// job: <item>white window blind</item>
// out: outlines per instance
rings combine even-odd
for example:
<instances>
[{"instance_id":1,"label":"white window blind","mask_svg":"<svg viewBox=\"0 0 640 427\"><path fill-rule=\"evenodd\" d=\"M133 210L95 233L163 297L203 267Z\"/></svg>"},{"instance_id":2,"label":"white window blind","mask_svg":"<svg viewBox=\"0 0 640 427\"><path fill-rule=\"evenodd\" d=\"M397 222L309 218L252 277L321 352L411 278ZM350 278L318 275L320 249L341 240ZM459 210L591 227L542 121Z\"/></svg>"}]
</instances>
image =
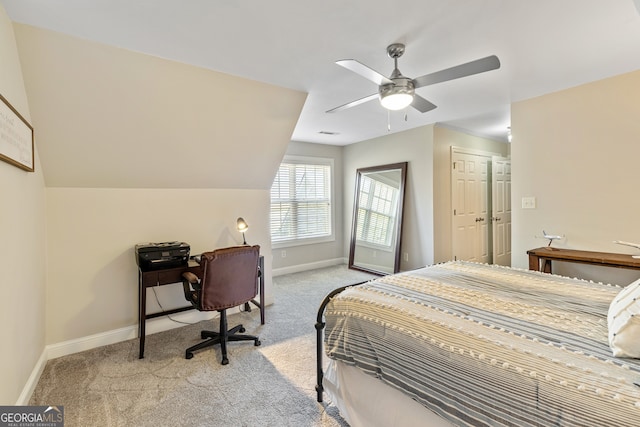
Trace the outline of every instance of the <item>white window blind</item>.
<instances>
[{"instance_id":1,"label":"white window blind","mask_svg":"<svg viewBox=\"0 0 640 427\"><path fill-rule=\"evenodd\" d=\"M308 162L301 162L289 161L285 160L280 166L273 183L271 190L271 204L270 225L272 242L280 242L327 237L332 235L331 184L331 164L315 164Z\"/></svg>"},{"instance_id":2,"label":"white window blind","mask_svg":"<svg viewBox=\"0 0 640 427\"><path fill-rule=\"evenodd\" d=\"M369 179L366 175L362 177L361 184L360 194L358 202L359 210L358 215L357 234L356 238L358 241L389 248L393 243L393 232L395 225L396 219L395 215L399 190L396 188L376 180Z\"/></svg>"}]
</instances>

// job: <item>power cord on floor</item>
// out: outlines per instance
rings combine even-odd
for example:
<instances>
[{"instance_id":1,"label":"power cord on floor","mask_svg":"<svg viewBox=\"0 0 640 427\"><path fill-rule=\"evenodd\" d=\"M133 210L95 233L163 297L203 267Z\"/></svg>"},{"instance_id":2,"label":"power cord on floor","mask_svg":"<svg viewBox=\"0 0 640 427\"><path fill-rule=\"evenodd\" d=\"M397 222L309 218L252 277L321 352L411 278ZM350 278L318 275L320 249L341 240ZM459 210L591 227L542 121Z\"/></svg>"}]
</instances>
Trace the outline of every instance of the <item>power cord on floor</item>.
<instances>
[{"instance_id":1,"label":"power cord on floor","mask_svg":"<svg viewBox=\"0 0 640 427\"><path fill-rule=\"evenodd\" d=\"M182 321L172 318L170 314L166 314L167 318L176 323L187 325L192 325L196 323L198 322L186 322ZM164 313L165 311L162 305L159 300L155 287L150 287L153 291L156 301L162 312Z\"/></svg>"},{"instance_id":2,"label":"power cord on floor","mask_svg":"<svg viewBox=\"0 0 640 427\"><path fill-rule=\"evenodd\" d=\"M176 323L187 325L192 325L199 322L186 322L182 321L172 318L170 314L166 314L167 318ZM151 287L152 290L154 294L155 299L158 305L164 314L165 310L159 300L155 287ZM250 304L248 303L239 306L239 312L250 312L251 310L250 306L249 305L249 310L246 310L246 307Z\"/></svg>"}]
</instances>

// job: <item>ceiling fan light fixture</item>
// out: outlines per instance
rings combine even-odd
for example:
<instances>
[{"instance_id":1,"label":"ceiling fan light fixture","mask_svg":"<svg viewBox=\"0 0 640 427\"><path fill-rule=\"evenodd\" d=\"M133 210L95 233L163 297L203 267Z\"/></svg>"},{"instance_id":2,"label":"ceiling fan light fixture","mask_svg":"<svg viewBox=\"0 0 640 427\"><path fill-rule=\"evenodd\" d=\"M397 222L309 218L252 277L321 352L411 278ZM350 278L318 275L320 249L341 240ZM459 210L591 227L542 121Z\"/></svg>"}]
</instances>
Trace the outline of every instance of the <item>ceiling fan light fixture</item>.
<instances>
[{"instance_id":1,"label":"ceiling fan light fixture","mask_svg":"<svg viewBox=\"0 0 640 427\"><path fill-rule=\"evenodd\" d=\"M413 100L413 96L405 93L396 93L394 94L389 94L384 97L381 97L380 101L383 107L389 110L401 110L407 107L411 104Z\"/></svg>"},{"instance_id":2,"label":"ceiling fan light fixture","mask_svg":"<svg viewBox=\"0 0 640 427\"><path fill-rule=\"evenodd\" d=\"M400 110L409 106L413 101L415 91L413 81L410 79L403 77L393 78L393 83L381 85L379 88L379 94L381 105L385 108L391 110Z\"/></svg>"}]
</instances>

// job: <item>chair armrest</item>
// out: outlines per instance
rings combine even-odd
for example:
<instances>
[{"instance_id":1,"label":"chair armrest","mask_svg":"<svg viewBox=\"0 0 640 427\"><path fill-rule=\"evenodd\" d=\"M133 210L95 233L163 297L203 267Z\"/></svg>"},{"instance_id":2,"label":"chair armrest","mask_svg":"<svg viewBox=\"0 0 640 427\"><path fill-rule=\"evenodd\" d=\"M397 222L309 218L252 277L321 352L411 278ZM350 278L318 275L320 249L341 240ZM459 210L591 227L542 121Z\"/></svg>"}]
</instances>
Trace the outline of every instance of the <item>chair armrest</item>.
<instances>
[{"instance_id":1,"label":"chair armrest","mask_svg":"<svg viewBox=\"0 0 640 427\"><path fill-rule=\"evenodd\" d=\"M185 280L191 284L199 284L200 280L194 273L190 272L184 272L183 274L182 272L183 281L185 281Z\"/></svg>"},{"instance_id":2,"label":"chair armrest","mask_svg":"<svg viewBox=\"0 0 640 427\"><path fill-rule=\"evenodd\" d=\"M183 292L184 290L185 299L193 304L197 309L197 296L201 288L200 280L194 273L190 272L184 272L182 274Z\"/></svg>"}]
</instances>

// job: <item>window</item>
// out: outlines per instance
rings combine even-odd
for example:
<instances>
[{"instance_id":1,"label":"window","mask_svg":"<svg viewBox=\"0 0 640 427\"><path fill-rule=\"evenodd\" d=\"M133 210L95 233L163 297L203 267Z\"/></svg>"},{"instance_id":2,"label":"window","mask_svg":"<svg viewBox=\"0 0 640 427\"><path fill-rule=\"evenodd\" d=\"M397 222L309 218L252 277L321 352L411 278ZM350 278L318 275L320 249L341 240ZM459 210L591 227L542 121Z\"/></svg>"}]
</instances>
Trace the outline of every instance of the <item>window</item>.
<instances>
[{"instance_id":1,"label":"window","mask_svg":"<svg viewBox=\"0 0 640 427\"><path fill-rule=\"evenodd\" d=\"M331 200L332 194L331 187L332 168L333 164L333 159L307 158L287 156L281 164L274 180L271 190L271 212L270 217L271 239L274 244L287 242L297 244L314 243L320 241L333 240L332 227L333 210Z\"/></svg>"},{"instance_id":2,"label":"window","mask_svg":"<svg viewBox=\"0 0 640 427\"><path fill-rule=\"evenodd\" d=\"M367 175L363 175L361 179L361 186L358 204L358 219L356 240L368 246L377 247L384 249L390 249L394 243L393 239L396 220L395 214L397 210L398 197L399 191L397 187L385 183L380 180L372 179Z\"/></svg>"}]
</instances>

